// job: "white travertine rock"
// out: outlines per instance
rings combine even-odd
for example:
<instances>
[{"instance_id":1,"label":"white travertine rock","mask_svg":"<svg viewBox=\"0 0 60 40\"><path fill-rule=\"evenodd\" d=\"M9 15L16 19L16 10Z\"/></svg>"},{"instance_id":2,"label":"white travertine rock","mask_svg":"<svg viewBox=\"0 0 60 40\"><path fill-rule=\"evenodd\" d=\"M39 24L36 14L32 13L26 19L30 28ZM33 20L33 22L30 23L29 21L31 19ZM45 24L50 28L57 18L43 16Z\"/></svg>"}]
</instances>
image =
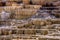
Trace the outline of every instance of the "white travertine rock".
<instances>
[{"instance_id":1,"label":"white travertine rock","mask_svg":"<svg viewBox=\"0 0 60 40\"><path fill-rule=\"evenodd\" d=\"M1 18L2 20L6 20L10 17L10 13L5 13L7 12L3 11L1 13Z\"/></svg>"}]
</instances>

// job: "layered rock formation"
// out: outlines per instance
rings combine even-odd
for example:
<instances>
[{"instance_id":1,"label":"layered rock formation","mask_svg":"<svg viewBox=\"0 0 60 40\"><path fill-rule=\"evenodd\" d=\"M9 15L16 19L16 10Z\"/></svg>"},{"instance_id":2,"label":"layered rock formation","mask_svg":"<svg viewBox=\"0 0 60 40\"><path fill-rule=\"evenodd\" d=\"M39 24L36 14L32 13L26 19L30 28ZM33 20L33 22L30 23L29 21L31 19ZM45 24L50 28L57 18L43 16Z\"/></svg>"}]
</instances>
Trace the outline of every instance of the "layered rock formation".
<instances>
[{"instance_id":1,"label":"layered rock formation","mask_svg":"<svg viewBox=\"0 0 60 40\"><path fill-rule=\"evenodd\" d=\"M60 7L58 6L60 6L58 0L7 0L3 2L6 3L6 5L4 6L2 6L3 3L2 4L3 0L0 2L0 3L1 3L0 10L0 40L60 40L60 13L59 15L60 11ZM4 13L3 11L4 9ZM2 20L3 19L5 20Z\"/></svg>"}]
</instances>

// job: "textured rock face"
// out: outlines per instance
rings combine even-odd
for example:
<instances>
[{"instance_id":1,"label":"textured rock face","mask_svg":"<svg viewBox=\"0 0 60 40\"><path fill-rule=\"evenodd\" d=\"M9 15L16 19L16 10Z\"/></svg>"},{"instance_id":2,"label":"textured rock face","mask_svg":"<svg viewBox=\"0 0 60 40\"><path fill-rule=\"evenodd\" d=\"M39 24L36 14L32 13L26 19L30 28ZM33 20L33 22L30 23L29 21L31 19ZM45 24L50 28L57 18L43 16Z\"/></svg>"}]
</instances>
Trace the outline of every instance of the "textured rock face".
<instances>
[{"instance_id":1,"label":"textured rock face","mask_svg":"<svg viewBox=\"0 0 60 40\"><path fill-rule=\"evenodd\" d=\"M0 22L0 40L59 40L60 38L60 14L58 13L60 13L59 9L60 11L60 7L59 6L60 6L58 0L31 0L32 4L30 4L30 0L20 0L24 2L21 2L21 5L19 1L18 3L17 0L9 0L11 1L7 0L9 2L6 2L6 6L0 8L0 19L1 17ZM54 7L57 7L58 5L59 8L57 8L55 9ZM54 8L50 8L51 7L53 7Z\"/></svg>"},{"instance_id":2,"label":"textured rock face","mask_svg":"<svg viewBox=\"0 0 60 40\"><path fill-rule=\"evenodd\" d=\"M7 12L3 11L1 13L1 18L2 20L6 20L10 17L10 13L5 13Z\"/></svg>"},{"instance_id":3,"label":"textured rock face","mask_svg":"<svg viewBox=\"0 0 60 40\"><path fill-rule=\"evenodd\" d=\"M17 6L17 3L15 2L8 2L10 1L6 2L6 6Z\"/></svg>"},{"instance_id":4,"label":"textured rock face","mask_svg":"<svg viewBox=\"0 0 60 40\"><path fill-rule=\"evenodd\" d=\"M23 0L24 5L25 4L29 4L30 0Z\"/></svg>"},{"instance_id":5,"label":"textured rock face","mask_svg":"<svg viewBox=\"0 0 60 40\"><path fill-rule=\"evenodd\" d=\"M51 13L45 12L40 12L40 9L38 13L37 11L37 14L31 17L34 18L42 18L46 19L57 18L55 16L51 15L49 14Z\"/></svg>"},{"instance_id":6,"label":"textured rock face","mask_svg":"<svg viewBox=\"0 0 60 40\"><path fill-rule=\"evenodd\" d=\"M54 5L59 6L60 6L60 1L58 1L54 3Z\"/></svg>"},{"instance_id":7,"label":"textured rock face","mask_svg":"<svg viewBox=\"0 0 60 40\"><path fill-rule=\"evenodd\" d=\"M41 5L45 3L45 0L40 1L42 0L32 0L32 4L40 4Z\"/></svg>"},{"instance_id":8,"label":"textured rock face","mask_svg":"<svg viewBox=\"0 0 60 40\"><path fill-rule=\"evenodd\" d=\"M20 10L15 11L16 17L17 19L21 18L21 19L25 18L23 19L28 18L30 17L36 13L36 10L30 9L20 9L22 10L18 9ZM27 11L26 12L26 10L27 10ZM18 15L18 16L17 17L17 15Z\"/></svg>"}]
</instances>

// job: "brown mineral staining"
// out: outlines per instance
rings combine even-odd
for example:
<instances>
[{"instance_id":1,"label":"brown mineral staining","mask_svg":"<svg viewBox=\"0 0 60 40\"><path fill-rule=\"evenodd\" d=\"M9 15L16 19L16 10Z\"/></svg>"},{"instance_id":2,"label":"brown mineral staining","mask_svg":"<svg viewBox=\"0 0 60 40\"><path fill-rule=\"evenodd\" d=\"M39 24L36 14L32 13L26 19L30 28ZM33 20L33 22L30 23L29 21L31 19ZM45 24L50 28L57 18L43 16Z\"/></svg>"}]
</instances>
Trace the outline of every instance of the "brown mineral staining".
<instances>
[{"instance_id":1,"label":"brown mineral staining","mask_svg":"<svg viewBox=\"0 0 60 40\"><path fill-rule=\"evenodd\" d=\"M0 0L0 40L59 40L60 38L60 13L59 15L60 11L59 13L60 7L58 6L60 6L59 2L60 4L60 1L58 0Z\"/></svg>"},{"instance_id":2,"label":"brown mineral staining","mask_svg":"<svg viewBox=\"0 0 60 40\"><path fill-rule=\"evenodd\" d=\"M29 4L29 1L31 0L23 0L24 5L25 4Z\"/></svg>"}]
</instances>

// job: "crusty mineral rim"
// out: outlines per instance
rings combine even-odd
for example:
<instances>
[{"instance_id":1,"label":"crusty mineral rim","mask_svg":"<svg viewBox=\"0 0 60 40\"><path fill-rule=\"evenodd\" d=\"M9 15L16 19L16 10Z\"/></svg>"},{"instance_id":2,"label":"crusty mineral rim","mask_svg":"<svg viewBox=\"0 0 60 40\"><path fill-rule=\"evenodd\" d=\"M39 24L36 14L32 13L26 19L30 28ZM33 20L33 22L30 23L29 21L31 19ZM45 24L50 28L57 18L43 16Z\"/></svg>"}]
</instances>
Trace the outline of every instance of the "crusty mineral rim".
<instances>
[{"instance_id":1,"label":"crusty mineral rim","mask_svg":"<svg viewBox=\"0 0 60 40\"><path fill-rule=\"evenodd\" d=\"M19 10L22 10L22 9L28 9L28 10L25 10L25 11L32 11L35 10L35 11L38 10L39 8L41 8L41 6L40 5L34 5L34 6L33 5L26 5L26 6L29 6L32 7L32 8L30 8L30 9L32 9L32 10L29 10L29 8L23 8L22 4L21 6L4 6L4 7L0 7L2 9L6 10L6 9L9 9L10 10L10 9L18 9L19 8ZM60 7L42 7L42 8L57 8L60 9ZM51 11L51 10L39 10L39 11ZM33 8L34 6L38 6L38 8ZM60 11L60 10L52 10L52 11ZM40 6L40 7L39 6ZM8 11L8 10L7 10Z\"/></svg>"},{"instance_id":2,"label":"crusty mineral rim","mask_svg":"<svg viewBox=\"0 0 60 40\"><path fill-rule=\"evenodd\" d=\"M29 35L23 36L16 35L12 36L0 36L0 38L4 38L2 37L7 38L8 37L13 39L14 38L23 38L21 39L28 38L26 39L32 38L33 39L37 38L41 38L45 39L43 38L52 39L60 39L60 36L54 36L42 35L33 35L27 36Z\"/></svg>"},{"instance_id":3,"label":"crusty mineral rim","mask_svg":"<svg viewBox=\"0 0 60 40\"><path fill-rule=\"evenodd\" d=\"M52 2L57 1L59 0L31 0L31 2L34 4L43 4L47 2ZM9 1L21 1L29 3L30 1L30 0L23 0L25 1L21 0L6 0L6 2ZM2 2L4 1L0 0Z\"/></svg>"}]
</instances>

